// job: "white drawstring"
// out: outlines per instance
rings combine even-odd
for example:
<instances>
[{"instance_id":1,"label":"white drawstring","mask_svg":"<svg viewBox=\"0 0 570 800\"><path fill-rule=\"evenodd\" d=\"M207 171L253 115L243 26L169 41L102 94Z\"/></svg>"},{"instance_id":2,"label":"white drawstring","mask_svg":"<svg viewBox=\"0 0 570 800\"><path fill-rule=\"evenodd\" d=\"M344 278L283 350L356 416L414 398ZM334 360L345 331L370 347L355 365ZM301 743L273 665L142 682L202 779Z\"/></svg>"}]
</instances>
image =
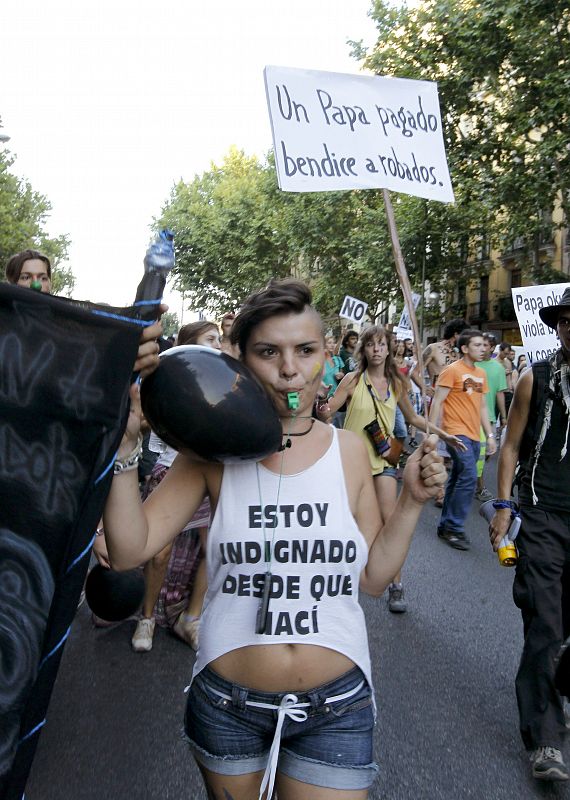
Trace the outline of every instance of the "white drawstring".
<instances>
[{"instance_id":1,"label":"white drawstring","mask_svg":"<svg viewBox=\"0 0 570 800\"><path fill-rule=\"evenodd\" d=\"M259 800L261 800L266 787L268 787L267 799L269 800L272 796L278 762L282 727L286 717L296 722L303 722L307 720L308 716L307 712L302 708L311 705L308 703L299 703L297 696L293 694L286 694L282 699L278 709L276 729L270 750L268 763L263 778L260 789Z\"/></svg>"},{"instance_id":2,"label":"white drawstring","mask_svg":"<svg viewBox=\"0 0 570 800\"><path fill-rule=\"evenodd\" d=\"M260 788L259 800L261 800L265 790L268 786L267 800L272 797L279 756L281 732L286 717L296 722L305 722L308 718L308 713L302 709L311 707L311 702L299 703L298 698L295 694L289 693L284 695L279 705L246 700L245 706L277 711L277 722L274 736L270 750L268 761ZM325 706L351 697L359 692L366 682L362 680L356 686L344 693L325 699L324 704ZM209 691L231 703L232 697L212 687L205 681Z\"/></svg>"}]
</instances>

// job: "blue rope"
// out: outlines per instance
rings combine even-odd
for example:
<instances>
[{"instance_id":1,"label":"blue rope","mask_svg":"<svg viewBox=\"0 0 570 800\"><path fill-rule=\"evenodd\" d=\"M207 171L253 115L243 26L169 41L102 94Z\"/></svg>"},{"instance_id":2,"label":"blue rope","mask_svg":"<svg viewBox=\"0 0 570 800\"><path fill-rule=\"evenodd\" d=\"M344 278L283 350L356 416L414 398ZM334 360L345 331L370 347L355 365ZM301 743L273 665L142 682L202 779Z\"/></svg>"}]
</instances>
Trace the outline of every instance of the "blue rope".
<instances>
[{"instance_id":1,"label":"blue rope","mask_svg":"<svg viewBox=\"0 0 570 800\"><path fill-rule=\"evenodd\" d=\"M149 305L153 305L162 303L163 299L162 297L154 300L142 300L134 302L133 305L135 307Z\"/></svg>"},{"instance_id":2,"label":"blue rope","mask_svg":"<svg viewBox=\"0 0 570 800\"><path fill-rule=\"evenodd\" d=\"M136 324L143 327L147 327L153 325L156 320L148 321L141 320L136 318L129 317L116 314L99 310L92 309L92 313L96 315Z\"/></svg>"},{"instance_id":3,"label":"blue rope","mask_svg":"<svg viewBox=\"0 0 570 800\"><path fill-rule=\"evenodd\" d=\"M70 635L71 625L60 641L42 660L39 665L38 670L40 670L48 659L52 656L62 647L64 643Z\"/></svg>"},{"instance_id":4,"label":"blue rope","mask_svg":"<svg viewBox=\"0 0 570 800\"><path fill-rule=\"evenodd\" d=\"M518 512L518 506L516 502L510 500L502 499L495 499L492 505L496 510L505 509L511 509L511 511Z\"/></svg>"},{"instance_id":5,"label":"blue rope","mask_svg":"<svg viewBox=\"0 0 570 800\"><path fill-rule=\"evenodd\" d=\"M118 452L118 450L113 457L109 464L103 471L95 481L94 484L97 485L105 476L114 465Z\"/></svg>"},{"instance_id":6,"label":"blue rope","mask_svg":"<svg viewBox=\"0 0 570 800\"><path fill-rule=\"evenodd\" d=\"M46 721L45 717L44 720L37 725L30 731L24 736L20 739L19 744L23 743L25 741L32 736L40 729L45 725Z\"/></svg>"},{"instance_id":7,"label":"blue rope","mask_svg":"<svg viewBox=\"0 0 570 800\"><path fill-rule=\"evenodd\" d=\"M81 561L82 559L91 549L95 540L96 535L94 535L90 542L81 554L77 556L73 562L69 566L66 571L66 575L75 567L77 563Z\"/></svg>"}]
</instances>

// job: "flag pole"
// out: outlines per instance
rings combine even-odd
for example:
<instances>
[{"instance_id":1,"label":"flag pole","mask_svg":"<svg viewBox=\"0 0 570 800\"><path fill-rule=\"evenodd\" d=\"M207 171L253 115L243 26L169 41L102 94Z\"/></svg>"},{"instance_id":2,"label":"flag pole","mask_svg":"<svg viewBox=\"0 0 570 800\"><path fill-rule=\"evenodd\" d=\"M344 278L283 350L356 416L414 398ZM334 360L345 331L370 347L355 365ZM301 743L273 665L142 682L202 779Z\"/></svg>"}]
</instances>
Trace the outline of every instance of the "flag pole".
<instances>
[{"instance_id":1,"label":"flag pole","mask_svg":"<svg viewBox=\"0 0 570 800\"><path fill-rule=\"evenodd\" d=\"M407 306L416 345L418 366L424 388L423 395L424 415L426 422L426 433L429 434L429 421L425 390L424 367L422 351L422 343L419 336L419 329L413 300L411 287L401 248L392 204L389 191L385 188L382 190L394 258L397 272L404 298L404 302Z\"/></svg>"}]
</instances>

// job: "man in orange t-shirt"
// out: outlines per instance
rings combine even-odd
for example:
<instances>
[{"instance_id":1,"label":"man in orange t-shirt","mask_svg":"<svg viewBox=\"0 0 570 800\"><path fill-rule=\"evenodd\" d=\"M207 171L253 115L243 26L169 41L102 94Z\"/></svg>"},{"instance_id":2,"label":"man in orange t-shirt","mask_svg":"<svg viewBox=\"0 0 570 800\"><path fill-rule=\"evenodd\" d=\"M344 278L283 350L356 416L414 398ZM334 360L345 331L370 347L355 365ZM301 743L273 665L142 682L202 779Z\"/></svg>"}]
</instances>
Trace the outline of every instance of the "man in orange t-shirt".
<instances>
[{"instance_id":1,"label":"man in orange t-shirt","mask_svg":"<svg viewBox=\"0 0 570 800\"><path fill-rule=\"evenodd\" d=\"M430 420L435 423L442 411L441 427L448 433L455 435L463 442L464 450L450 449L452 469L446 489L441 518L437 531L438 537L454 548L467 551L470 545L464 529L465 520L469 512L477 480L476 466L480 448L480 428L482 427L487 437L487 452L490 456L497 450L484 396L488 391L486 372L474 365L483 359L484 341L481 333L476 330L466 330L458 337L457 344L462 358L444 369L440 374L430 411Z\"/></svg>"}]
</instances>

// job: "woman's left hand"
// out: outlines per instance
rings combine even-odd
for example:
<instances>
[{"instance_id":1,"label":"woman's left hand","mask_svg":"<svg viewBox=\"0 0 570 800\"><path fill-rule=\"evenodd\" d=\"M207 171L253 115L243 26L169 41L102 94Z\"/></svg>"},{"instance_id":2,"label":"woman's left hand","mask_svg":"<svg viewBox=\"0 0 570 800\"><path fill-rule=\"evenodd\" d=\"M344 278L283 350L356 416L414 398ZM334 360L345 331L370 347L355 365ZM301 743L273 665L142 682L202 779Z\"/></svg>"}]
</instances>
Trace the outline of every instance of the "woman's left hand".
<instances>
[{"instance_id":1,"label":"woman's left hand","mask_svg":"<svg viewBox=\"0 0 570 800\"><path fill-rule=\"evenodd\" d=\"M442 456L438 455L436 451L438 438L434 433L423 440L420 446L408 460L404 472L404 485L414 500L419 503L424 503L438 494L440 489L445 483L447 479L447 472L444 465Z\"/></svg>"}]
</instances>

